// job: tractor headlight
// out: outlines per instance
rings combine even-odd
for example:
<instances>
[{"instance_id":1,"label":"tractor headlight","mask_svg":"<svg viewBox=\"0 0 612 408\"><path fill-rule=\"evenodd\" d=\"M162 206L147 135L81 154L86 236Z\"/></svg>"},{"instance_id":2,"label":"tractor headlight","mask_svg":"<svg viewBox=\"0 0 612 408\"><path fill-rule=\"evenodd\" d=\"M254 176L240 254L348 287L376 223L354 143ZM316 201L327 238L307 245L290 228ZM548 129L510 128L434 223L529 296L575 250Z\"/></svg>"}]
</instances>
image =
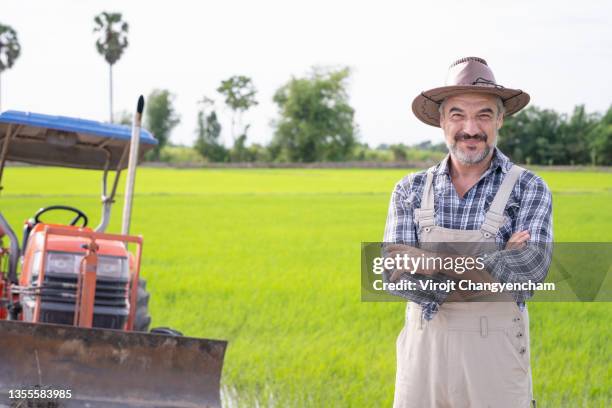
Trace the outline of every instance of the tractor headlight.
<instances>
[{"instance_id":1,"label":"tractor headlight","mask_svg":"<svg viewBox=\"0 0 612 408\"><path fill-rule=\"evenodd\" d=\"M82 258L82 254L77 254L61 252L54 252L48 251L46 259L46 263L45 274L74 274L78 273L79 264Z\"/></svg>"},{"instance_id":2,"label":"tractor headlight","mask_svg":"<svg viewBox=\"0 0 612 408\"><path fill-rule=\"evenodd\" d=\"M62 252L47 251L45 274L78 274L81 266L81 262L84 256L83 254ZM128 280L129 274L128 263L127 258L122 257L98 255L97 276L105 278Z\"/></svg>"},{"instance_id":3,"label":"tractor headlight","mask_svg":"<svg viewBox=\"0 0 612 408\"><path fill-rule=\"evenodd\" d=\"M129 275L128 264L127 258L123 257L107 256L98 256L98 260L97 275L103 277L109 278L116 279L128 280Z\"/></svg>"}]
</instances>

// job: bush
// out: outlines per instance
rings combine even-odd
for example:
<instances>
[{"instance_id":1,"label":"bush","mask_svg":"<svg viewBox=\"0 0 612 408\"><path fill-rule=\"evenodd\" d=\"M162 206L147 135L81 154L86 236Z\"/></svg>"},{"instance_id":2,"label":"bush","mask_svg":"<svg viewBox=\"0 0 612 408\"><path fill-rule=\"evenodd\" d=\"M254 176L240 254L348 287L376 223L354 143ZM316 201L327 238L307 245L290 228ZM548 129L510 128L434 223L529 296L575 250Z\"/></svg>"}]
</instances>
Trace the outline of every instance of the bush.
<instances>
[{"instance_id":1,"label":"bush","mask_svg":"<svg viewBox=\"0 0 612 408\"><path fill-rule=\"evenodd\" d=\"M175 146L171 145L169 146L165 146L161 149L160 154L159 161L167 163L175 164L198 163L205 163L205 161L199 153L191 147L183 146Z\"/></svg>"}]
</instances>

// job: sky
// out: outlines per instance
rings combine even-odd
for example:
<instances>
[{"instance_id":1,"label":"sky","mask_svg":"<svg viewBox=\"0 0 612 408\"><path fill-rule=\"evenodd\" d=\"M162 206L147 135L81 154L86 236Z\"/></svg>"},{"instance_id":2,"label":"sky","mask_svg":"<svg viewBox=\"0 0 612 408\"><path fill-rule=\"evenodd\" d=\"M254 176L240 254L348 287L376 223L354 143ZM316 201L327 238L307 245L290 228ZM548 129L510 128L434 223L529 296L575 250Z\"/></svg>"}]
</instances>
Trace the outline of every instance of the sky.
<instances>
[{"instance_id":1,"label":"sky","mask_svg":"<svg viewBox=\"0 0 612 408\"><path fill-rule=\"evenodd\" d=\"M221 80L237 74L251 77L256 87L259 104L244 115L244 122L251 124L248 141L266 144L271 140L278 111L272 100L274 92L291 78L306 76L314 66L351 68L348 86L350 102L354 108L359 140L373 146L383 143L412 144L427 140L442 142L441 130L421 123L411 112L412 99L421 91L443 85L449 64L465 55L485 58L500 84L529 92L532 105L570 113L576 104L585 104L588 111L606 111L612 102L612 2L587 0L568 2L558 0L497 2L489 1L433 1L249 0L195 1L1 0L0 24L11 25L17 32L23 51L13 68L1 74L2 108L103 120L109 120L108 66L96 50L93 17L102 11L121 12L129 25L129 48L113 68L115 111L134 110L139 94L148 95L154 88L167 89L175 95L174 106L182 121L171 134L172 143L190 145L194 142L198 103L204 94L214 99L224 127L222 138L230 144L230 114L216 90Z\"/></svg>"}]
</instances>

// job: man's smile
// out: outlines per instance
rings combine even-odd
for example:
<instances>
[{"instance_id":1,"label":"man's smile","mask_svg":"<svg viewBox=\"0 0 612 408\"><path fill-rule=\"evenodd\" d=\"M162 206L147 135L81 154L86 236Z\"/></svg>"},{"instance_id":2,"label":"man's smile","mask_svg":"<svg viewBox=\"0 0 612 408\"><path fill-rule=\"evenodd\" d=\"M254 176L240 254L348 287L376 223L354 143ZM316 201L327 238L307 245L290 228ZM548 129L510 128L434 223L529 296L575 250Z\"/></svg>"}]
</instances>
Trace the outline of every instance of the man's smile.
<instances>
[{"instance_id":1,"label":"man's smile","mask_svg":"<svg viewBox=\"0 0 612 408\"><path fill-rule=\"evenodd\" d=\"M462 141L469 144L476 144L479 142L486 142L488 138L486 134L480 133L482 134L470 135L463 132L461 132L455 135L455 141L457 142Z\"/></svg>"}]
</instances>

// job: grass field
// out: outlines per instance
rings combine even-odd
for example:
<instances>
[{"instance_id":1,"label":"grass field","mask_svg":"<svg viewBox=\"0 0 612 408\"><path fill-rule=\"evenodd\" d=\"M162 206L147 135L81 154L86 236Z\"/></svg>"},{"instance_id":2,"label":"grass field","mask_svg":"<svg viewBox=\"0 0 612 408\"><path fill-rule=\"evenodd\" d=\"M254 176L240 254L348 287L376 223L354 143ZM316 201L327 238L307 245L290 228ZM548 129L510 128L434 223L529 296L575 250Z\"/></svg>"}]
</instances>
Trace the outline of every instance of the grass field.
<instances>
[{"instance_id":1,"label":"grass field","mask_svg":"<svg viewBox=\"0 0 612 408\"><path fill-rule=\"evenodd\" d=\"M143 271L152 293L151 311L156 325L170 325L191 336L228 339L230 343L222 376L225 386L234 390L243 406L252 406L254 397L263 405L329 407L390 407L394 385L395 361L395 340L404 322L404 303L361 303L360 298L360 242L382 240L390 190L407 170L184 170L143 168L138 175L132 232L145 237ZM540 407L612 407L612 305L608 303L531 303L530 310L534 390ZM23 167L6 169L0 208L16 229L41 206L56 204L73 205L85 211L96 225L100 214L99 198L100 174L96 172ZM612 241L612 173L568 172L540 172L554 193L554 219L556 241ZM118 231L122 203L119 199L110 231Z\"/></svg>"}]
</instances>

